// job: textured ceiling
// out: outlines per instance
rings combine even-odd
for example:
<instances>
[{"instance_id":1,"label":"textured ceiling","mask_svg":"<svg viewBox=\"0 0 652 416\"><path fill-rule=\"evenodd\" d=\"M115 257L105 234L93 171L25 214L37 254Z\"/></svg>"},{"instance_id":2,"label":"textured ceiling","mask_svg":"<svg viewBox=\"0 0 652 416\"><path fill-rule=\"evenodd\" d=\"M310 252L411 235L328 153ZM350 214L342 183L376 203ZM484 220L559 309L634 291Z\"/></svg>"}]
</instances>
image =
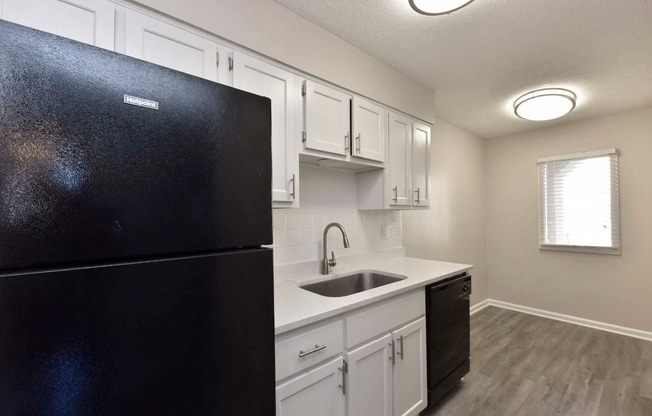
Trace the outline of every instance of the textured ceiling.
<instances>
[{"instance_id":1,"label":"textured ceiling","mask_svg":"<svg viewBox=\"0 0 652 416\"><path fill-rule=\"evenodd\" d=\"M435 90L436 100L436 117L464 128L482 137L497 137L586 118L652 105L652 0L476 0L466 7L449 15L430 17L417 14L408 6L408 0L276 0L276 1ZM569 115L556 121L528 122L513 116L512 103L522 93L545 86L557 86L571 89L578 94L577 108Z\"/></svg>"}]
</instances>

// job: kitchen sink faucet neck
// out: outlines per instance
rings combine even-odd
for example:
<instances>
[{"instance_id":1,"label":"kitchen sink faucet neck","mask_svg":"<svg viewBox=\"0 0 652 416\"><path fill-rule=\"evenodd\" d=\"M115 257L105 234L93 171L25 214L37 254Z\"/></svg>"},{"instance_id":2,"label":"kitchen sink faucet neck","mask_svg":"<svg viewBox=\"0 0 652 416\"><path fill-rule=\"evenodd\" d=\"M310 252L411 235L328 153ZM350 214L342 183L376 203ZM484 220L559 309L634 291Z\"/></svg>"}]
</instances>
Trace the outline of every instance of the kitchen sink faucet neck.
<instances>
[{"instance_id":1,"label":"kitchen sink faucet neck","mask_svg":"<svg viewBox=\"0 0 652 416\"><path fill-rule=\"evenodd\" d=\"M350 248L348 237L344 228L341 224L334 222L327 225L324 230L323 235L323 255L321 275L322 274L326 275L330 273L330 269L336 265L336 261L335 257L334 252L331 252L332 257L329 260L328 255L328 247L327 236L328 232L332 227L336 227L341 231L343 238L343 242L344 248Z\"/></svg>"}]
</instances>

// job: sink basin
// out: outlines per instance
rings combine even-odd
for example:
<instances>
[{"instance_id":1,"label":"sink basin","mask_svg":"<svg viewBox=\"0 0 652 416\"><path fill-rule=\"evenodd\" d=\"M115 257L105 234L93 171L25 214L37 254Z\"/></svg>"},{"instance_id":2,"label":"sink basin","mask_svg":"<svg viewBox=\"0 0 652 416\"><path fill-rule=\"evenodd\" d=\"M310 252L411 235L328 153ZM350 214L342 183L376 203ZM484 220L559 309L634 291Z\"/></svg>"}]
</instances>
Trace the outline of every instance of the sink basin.
<instances>
[{"instance_id":1,"label":"sink basin","mask_svg":"<svg viewBox=\"0 0 652 416\"><path fill-rule=\"evenodd\" d=\"M301 285L302 289L327 297L341 297L350 295L386 285L406 279L408 277L405 276L368 270L353 273L335 277L327 280Z\"/></svg>"}]
</instances>

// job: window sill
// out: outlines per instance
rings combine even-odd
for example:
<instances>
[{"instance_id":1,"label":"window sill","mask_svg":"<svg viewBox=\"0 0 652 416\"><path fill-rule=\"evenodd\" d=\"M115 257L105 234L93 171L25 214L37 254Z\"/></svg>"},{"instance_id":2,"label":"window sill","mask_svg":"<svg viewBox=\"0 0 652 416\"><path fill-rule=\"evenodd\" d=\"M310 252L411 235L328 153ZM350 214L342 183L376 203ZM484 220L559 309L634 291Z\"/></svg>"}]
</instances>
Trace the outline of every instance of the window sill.
<instances>
[{"instance_id":1,"label":"window sill","mask_svg":"<svg viewBox=\"0 0 652 416\"><path fill-rule=\"evenodd\" d=\"M620 248L596 247L584 246L562 245L539 245L540 250L572 252L593 254L601 254L621 256L621 252Z\"/></svg>"}]
</instances>

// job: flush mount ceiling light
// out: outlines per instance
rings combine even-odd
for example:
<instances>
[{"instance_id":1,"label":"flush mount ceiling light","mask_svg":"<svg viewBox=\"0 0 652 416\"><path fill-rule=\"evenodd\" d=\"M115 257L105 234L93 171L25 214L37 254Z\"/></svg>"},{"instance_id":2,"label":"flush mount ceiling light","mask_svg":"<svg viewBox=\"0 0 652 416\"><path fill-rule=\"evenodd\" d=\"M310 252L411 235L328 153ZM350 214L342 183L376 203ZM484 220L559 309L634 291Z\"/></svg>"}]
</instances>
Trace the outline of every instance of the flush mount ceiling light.
<instances>
[{"instance_id":1,"label":"flush mount ceiling light","mask_svg":"<svg viewBox=\"0 0 652 416\"><path fill-rule=\"evenodd\" d=\"M572 111L575 108L577 96L572 91L559 88L547 88L533 91L525 94L518 98L514 103L514 111L517 116L525 120L538 121L542 121L555 119L564 116Z\"/></svg>"},{"instance_id":2,"label":"flush mount ceiling light","mask_svg":"<svg viewBox=\"0 0 652 416\"><path fill-rule=\"evenodd\" d=\"M408 0L412 8L419 13L432 16L438 15L447 14L462 8L472 2L474 0Z\"/></svg>"}]
</instances>

